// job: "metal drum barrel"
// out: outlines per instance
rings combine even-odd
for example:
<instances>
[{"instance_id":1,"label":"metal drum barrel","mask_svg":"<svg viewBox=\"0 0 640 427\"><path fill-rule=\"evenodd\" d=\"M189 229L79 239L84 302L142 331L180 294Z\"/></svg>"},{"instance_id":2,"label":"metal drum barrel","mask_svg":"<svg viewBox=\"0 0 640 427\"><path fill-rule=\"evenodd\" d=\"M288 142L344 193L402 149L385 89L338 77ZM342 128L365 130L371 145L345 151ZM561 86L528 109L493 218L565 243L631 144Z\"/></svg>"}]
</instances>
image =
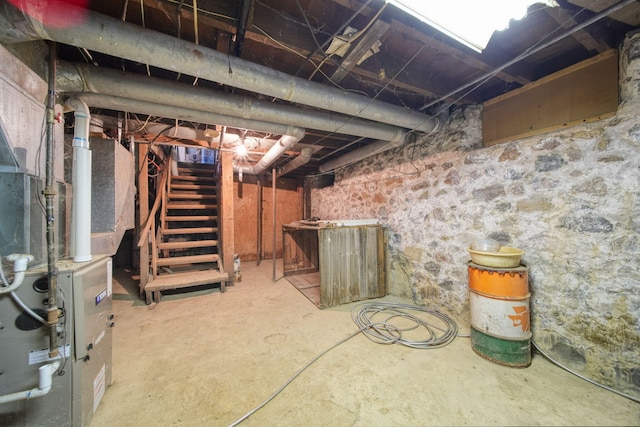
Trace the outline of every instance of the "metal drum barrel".
<instances>
[{"instance_id":1,"label":"metal drum barrel","mask_svg":"<svg viewBox=\"0 0 640 427\"><path fill-rule=\"evenodd\" d=\"M472 349L481 356L496 363L514 367L525 367L531 364L531 337L529 308L528 273L527 267L523 266L511 268L497 268L482 266L469 261L468 265L469 279L471 328L471 339Z\"/></svg>"}]
</instances>

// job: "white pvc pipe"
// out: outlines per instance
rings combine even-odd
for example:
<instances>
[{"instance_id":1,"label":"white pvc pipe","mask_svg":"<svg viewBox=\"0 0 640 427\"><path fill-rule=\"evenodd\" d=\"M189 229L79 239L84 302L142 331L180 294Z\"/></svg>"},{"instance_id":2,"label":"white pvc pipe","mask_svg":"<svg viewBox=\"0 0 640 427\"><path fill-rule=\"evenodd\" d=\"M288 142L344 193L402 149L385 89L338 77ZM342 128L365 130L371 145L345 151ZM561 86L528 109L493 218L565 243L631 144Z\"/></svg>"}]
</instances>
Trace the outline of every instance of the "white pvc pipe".
<instances>
[{"instance_id":1,"label":"white pvc pipe","mask_svg":"<svg viewBox=\"0 0 640 427\"><path fill-rule=\"evenodd\" d=\"M305 130L300 128L294 128L292 127L288 133L280 138L277 143L272 146L257 164L252 167L234 167L234 171L240 173L244 173L256 175L263 173L271 164L287 150L303 138L305 134Z\"/></svg>"},{"instance_id":2,"label":"white pvc pipe","mask_svg":"<svg viewBox=\"0 0 640 427\"><path fill-rule=\"evenodd\" d=\"M57 360L56 362L40 366L38 374L39 380L38 387L28 390L18 392L6 395L0 396L0 404L30 399L46 395L52 389L52 377L60 366L61 362Z\"/></svg>"},{"instance_id":3,"label":"white pvc pipe","mask_svg":"<svg viewBox=\"0 0 640 427\"><path fill-rule=\"evenodd\" d=\"M7 260L15 262L13 269L15 274L13 283L10 284L6 283L6 279L0 267L0 271L2 278L3 283L4 287L0 287L0 295L4 294L11 293L19 288L24 280L25 272L27 268L29 262L34 260L34 256L27 254L12 254L7 256Z\"/></svg>"},{"instance_id":4,"label":"white pvc pipe","mask_svg":"<svg viewBox=\"0 0 640 427\"><path fill-rule=\"evenodd\" d=\"M91 153L89 146L89 129L90 115L88 105L79 98L70 98L66 104L74 110L75 124L73 143L72 209L71 246L74 262L86 262L92 260L91 249L91 170L92 166Z\"/></svg>"}]
</instances>

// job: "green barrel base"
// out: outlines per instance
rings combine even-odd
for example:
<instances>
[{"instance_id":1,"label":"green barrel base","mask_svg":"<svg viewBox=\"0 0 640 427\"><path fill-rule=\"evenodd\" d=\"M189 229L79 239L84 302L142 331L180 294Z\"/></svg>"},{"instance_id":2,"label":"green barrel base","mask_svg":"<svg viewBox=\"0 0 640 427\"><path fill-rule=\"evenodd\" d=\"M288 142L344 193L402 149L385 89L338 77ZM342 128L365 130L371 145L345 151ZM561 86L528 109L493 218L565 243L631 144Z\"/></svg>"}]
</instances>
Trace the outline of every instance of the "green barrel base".
<instances>
[{"instance_id":1,"label":"green barrel base","mask_svg":"<svg viewBox=\"0 0 640 427\"><path fill-rule=\"evenodd\" d=\"M483 333L472 327L470 336L472 348L476 353L486 359L499 364L512 367L528 367L531 363L531 346L530 339L522 340L508 340L494 337Z\"/></svg>"}]
</instances>

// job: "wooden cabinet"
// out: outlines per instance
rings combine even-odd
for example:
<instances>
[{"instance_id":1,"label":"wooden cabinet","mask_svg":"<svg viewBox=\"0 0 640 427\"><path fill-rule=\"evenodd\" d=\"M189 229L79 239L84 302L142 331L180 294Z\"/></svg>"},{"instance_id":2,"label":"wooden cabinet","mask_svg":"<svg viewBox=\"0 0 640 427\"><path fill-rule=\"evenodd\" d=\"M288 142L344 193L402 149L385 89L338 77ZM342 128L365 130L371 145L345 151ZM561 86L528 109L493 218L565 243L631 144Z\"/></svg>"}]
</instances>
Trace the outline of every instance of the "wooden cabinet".
<instances>
[{"instance_id":1,"label":"wooden cabinet","mask_svg":"<svg viewBox=\"0 0 640 427\"><path fill-rule=\"evenodd\" d=\"M304 226L288 224L283 226L284 253L283 257L285 277L314 303L321 308L325 308L360 300L381 297L387 294L386 265L386 228L379 225L324 227Z\"/></svg>"}]
</instances>

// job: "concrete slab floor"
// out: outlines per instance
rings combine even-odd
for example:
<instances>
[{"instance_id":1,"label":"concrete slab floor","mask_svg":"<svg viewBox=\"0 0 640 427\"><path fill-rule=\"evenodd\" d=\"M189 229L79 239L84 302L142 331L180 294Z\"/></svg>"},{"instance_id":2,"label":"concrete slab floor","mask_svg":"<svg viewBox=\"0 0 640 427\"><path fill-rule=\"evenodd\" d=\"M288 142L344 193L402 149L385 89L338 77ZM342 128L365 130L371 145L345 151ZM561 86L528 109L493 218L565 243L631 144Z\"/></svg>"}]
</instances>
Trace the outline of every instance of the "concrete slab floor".
<instances>
[{"instance_id":1,"label":"concrete slab floor","mask_svg":"<svg viewBox=\"0 0 640 427\"><path fill-rule=\"evenodd\" d=\"M320 311L284 278L272 283L272 261L263 261L259 267L249 261L242 264L242 280L222 294L216 289L166 296L152 309L137 298L137 286L126 270L114 271L114 311L116 315L113 350L113 380L91 423L91 427L118 426L227 426L262 402L311 359L357 329L350 316L351 304ZM640 405L582 380L553 365L541 356L534 354L531 366L523 369L505 367L488 361L474 353L467 338L458 338L442 349L417 350L402 346L376 344L360 334L327 353L289 385L273 400L241 424L245 426L346 426L575 425L640 425ZM281 277L281 259L276 276Z\"/></svg>"}]
</instances>

